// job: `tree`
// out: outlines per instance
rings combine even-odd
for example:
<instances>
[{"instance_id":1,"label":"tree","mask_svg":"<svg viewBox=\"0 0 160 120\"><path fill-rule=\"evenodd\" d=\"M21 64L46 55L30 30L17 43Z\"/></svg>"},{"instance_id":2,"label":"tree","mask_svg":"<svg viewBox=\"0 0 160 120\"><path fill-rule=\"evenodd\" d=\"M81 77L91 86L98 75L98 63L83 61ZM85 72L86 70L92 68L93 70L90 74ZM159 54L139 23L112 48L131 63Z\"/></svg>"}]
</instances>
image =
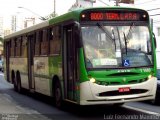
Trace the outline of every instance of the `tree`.
<instances>
[{"instance_id":1,"label":"tree","mask_svg":"<svg viewBox=\"0 0 160 120\"><path fill-rule=\"evenodd\" d=\"M49 20L50 19L55 17L58 16L56 13L52 12L52 13L45 17L45 19Z\"/></svg>"},{"instance_id":2,"label":"tree","mask_svg":"<svg viewBox=\"0 0 160 120\"><path fill-rule=\"evenodd\" d=\"M0 38L0 60L1 58L2 53L3 55L3 46L4 40L1 36Z\"/></svg>"},{"instance_id":3,"label":"tree","mask_svg":"<svg viewBox=\"0 0 160 120\"><path fill-rule=\"evenodd\" d=\"M0 41L2 44L3 46L4 41L5 40L1 37L0 36Z\"/></svg>"},{"instance_id":4,"label":"tree","mask_svg":"<svg viewBox=\"0 0 160 120\"><path fill-rule=\"evenodd\" d=\"M134 0L120 0L119 3L123 3L130 4L134 4Z\"/></svg>"}]
</instances>

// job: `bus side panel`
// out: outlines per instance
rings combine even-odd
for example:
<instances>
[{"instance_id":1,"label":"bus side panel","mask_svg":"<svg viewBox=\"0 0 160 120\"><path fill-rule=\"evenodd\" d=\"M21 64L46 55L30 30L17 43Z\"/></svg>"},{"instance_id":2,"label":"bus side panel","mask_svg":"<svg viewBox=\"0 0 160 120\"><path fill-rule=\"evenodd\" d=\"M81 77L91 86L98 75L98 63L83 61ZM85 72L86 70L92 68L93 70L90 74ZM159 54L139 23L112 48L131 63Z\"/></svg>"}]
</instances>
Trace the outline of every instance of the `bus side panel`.
<instances>
[{"instance_id":1,"label":"bus side panel","mask_svg":"<svg viewBox=\"0 0 160 120\"><path fill-rule=\"evenodd\" d=\"M24 88L28 89L28 71L27 58L10 58L10 64L9 62L10 68L10 77L11 79L13 73L14 74L16 78L16 72L19 71L21 79L21 86Z\"/></svg>"},{"instance_id":2,"label":"bus side panel","mask_svg":"<svg viewBox=\"0 0 160 120\"><path fill-rule=\"evenodd\" d=\"M48 61L48 57L34 57L34 68L35 84L35 90L36 92L44 94L49 96L51 95L50 88L50 83L49 70Z\"/></svg>"},{"instance_id":3,"label":"bus side panel","mask_svg":"<svg viewBox=\"0 0 160 120\"><path fill-rule=\"evenodd\" d=\"M51 79L50 84L51 92L52 96L54 91L52 91L53 86L51 85L55 85L51 82L54 82L52 80L54 76L57 76L59 79L62 87L61 87L63 90L63 83L62 68L62 59L61 55L56 55L58 56L50 56L49 59L49 75Z\"/></svg>"}]
</instances>

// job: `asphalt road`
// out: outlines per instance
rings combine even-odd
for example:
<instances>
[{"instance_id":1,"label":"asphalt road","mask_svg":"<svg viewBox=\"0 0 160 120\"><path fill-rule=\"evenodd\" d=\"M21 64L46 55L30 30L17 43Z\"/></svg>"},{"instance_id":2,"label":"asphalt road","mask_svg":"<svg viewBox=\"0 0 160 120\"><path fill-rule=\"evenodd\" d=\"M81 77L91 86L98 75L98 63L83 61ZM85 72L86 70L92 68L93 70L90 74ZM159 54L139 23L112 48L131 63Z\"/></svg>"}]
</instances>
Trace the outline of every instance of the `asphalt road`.
<instances>
[{"instance_id":1,"label":"asphalt road","mask_svg":"<svg viewBox=\"0 0 160 120\"><path fill-rule=\"evenodd\" d=\"M160 106L151 104L146 102L136 102L126 103L124 106L120 107L116 107L104 105L94 106L80 106L67 103L62 111L56 108L53 104L53 102L50 98L36 94L32 94L27 92L20 94L14 91L13 86L12 84L6 82L4 79L3 73L0 73L0 119L3 120L8 120L6 119L15 120L62 120L60 119L67 120L98 120L105 120L103 119L109 120L113 119L120 120L124 119L129 120L139 119L144 120L142 119L147 120L151 119L158 120L160 119Z\"/></svg>"}]
</instances>

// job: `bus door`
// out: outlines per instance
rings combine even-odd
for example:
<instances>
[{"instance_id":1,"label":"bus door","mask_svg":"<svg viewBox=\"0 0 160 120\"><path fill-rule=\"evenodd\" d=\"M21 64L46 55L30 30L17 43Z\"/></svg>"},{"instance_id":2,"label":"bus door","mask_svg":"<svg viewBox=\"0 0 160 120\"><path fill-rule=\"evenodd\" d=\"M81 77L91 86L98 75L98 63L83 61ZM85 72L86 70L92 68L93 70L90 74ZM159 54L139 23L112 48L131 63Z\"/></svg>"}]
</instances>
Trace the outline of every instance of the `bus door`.
<instances>
[{"instance_id":1,"label":"bus door","mask_svg":"<svg viewBox=\"0 0 160 120\"><path fill-rule=\"evenodd\" d=\"M29 83L29 87L30 91L32 91L33 92L35 88L35 84L34 73L34 47L35 35L33 34L31 35L29 35L28 38L28 75L29 79L28 77Z\"/></svg>"},{"instance_id":2,"label":"bus door","mask_svg":"<svg viewBox=\"0 0 160 120\"><path fill-rule=\"evenodd\" d=\"M64 71L64 85L65 91L64 89L65 94L65 98L73 101L76 101L76 87L77 71L76 73L77 69L77 59L76 50L77 52L76 47L76 43L74 35L74 24L66 26L64 28L64 37L63 52L64 58L63 56L64 66L63 64L64 68L63 67Z\"/></svg>"}]
</instances>

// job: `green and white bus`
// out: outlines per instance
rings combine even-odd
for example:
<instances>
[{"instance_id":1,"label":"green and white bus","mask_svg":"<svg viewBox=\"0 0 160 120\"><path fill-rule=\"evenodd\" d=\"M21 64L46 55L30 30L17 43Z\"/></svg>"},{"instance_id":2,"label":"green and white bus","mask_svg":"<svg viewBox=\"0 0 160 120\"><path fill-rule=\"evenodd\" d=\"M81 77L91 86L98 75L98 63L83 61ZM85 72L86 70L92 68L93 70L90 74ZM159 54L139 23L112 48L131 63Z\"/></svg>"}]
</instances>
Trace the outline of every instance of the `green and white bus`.
<instances>
[{"instance_id":1,"label":"green and white bus","mask_svg":"<svg viewBox=\"0 0 160 120\"><path fill-rule=\"evenodd\" d=\"M93 8L79 9L54 18L20 31L16 32L5 37L5 72L6 80L14 84L15 91L21 92L23 87L29 91L38 93L53 97L57 106L61 105L62 101L67 101L78 104L83 105L110 104L115 104L119 105L126 102L134 101L151 100L155 98L156 88L157 84L156 69L155 40L151 30L149 16L147 12L143 10L134 8L109 7L107 8Z\"/></svg>"}]
</instances>

